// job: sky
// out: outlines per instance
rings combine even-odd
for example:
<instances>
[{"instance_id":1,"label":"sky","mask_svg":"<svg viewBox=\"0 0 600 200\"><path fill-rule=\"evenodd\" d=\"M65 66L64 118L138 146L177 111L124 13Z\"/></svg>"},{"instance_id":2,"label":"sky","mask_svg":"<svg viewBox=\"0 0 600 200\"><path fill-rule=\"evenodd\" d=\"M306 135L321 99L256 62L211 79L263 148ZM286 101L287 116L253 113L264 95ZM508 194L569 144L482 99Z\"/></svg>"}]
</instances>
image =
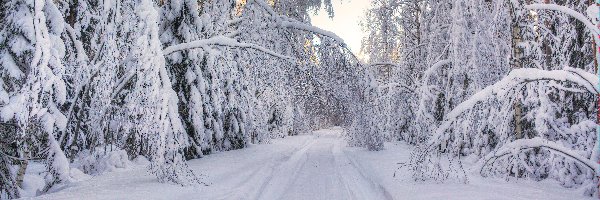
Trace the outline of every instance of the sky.
<instances>
[{"instance_id":1,"label":"sky","mask_svg":"<svg viewBox=\"0 0 600 200\"><path fill-rule=\"evenodd\" d=\"M332 0L335 15L333 19L329 18L327 12L323 9L316 15L312 15L312 24L322 29L334 32L343 39L355 55L359 55L361 40L364 34L361 29L360 22L364 17L365 10L369 7L371 0Z\"/></svg>"}]
</instances>

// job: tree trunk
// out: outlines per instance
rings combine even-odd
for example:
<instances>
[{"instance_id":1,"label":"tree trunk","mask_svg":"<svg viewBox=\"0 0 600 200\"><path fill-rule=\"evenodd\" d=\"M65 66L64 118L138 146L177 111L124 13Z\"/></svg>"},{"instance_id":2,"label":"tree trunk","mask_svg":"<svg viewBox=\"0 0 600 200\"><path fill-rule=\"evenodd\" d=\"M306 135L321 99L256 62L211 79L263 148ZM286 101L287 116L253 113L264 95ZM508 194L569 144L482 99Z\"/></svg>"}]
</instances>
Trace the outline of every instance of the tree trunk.
<instances>
[{"instance_id":1,"label":"tree trunk","mask_svg":"<svg viewBox=\"0 0 600 200\"><path fill-rule=\"evenodd\" d=\"M521 29L519 25L519 14L515 12L516 10L513 4L511 10L510 8L510 13L512 17L512 46L511 65L512 69L517 69L522 68L521 57L522 59L522 50L517 46L522 42L521 33ZM523 138L522 121L521 123L522 115L522 106L518 95L513 106L515 113L514 111L515 131L515 140Z\"/></svg>"},{"instance_id":2,"label":"tree trunk","mask_svg":"<svg viewBox=\"0 0 600 200\"><path fill-rule=\"evenodd\" d=\"M27 153L24 153L22 152L20 157L24 159L20 161L19 168L16 178L16 182L19 188L21 188L23 187L22 182L23 184L24 175L25 175L28 164L28 161L26 157Z\"/></svg>"}]
</instances>

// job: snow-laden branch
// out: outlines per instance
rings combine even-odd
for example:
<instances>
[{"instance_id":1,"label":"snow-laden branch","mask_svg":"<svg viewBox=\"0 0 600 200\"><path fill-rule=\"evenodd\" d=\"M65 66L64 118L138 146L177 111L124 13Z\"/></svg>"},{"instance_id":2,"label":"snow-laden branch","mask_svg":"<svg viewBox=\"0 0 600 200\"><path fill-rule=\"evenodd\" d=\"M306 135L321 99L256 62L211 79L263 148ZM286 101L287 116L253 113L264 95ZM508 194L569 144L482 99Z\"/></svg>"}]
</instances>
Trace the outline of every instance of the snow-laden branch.
<instances>
[{"instance_id":1,"label":"snow-laden branch","mask_svg":"<svg viewBox=\"0 0 600 200\"><path fill-rule=\"evenodd\" d=\"M510 72L510 74L495 84L487 87L474 95L454 108L451 112L447 114L445 120L436 131L433 138L433 142L441 137L459 117L461 115L475 106L475 105L488 99L495 95L503 96L507 92L515 88L519 85L525 83L539 81L546 81L569 82L575 83L587 89L591 93L598 94L598 90L595 86L599 83L593 74L585 71L567 67L563 70L554 70L550 71L531 68L516 69Z\"/></svg>"},{"instance_id":2,"label":"snow-laden branch","mask_svg":"<svg viewBox=\"0 0 600 200\"><path fill-rule=\"evenodd\" d=\"M600 164L596 163L572 150L567 148L562 145L555 142L538 137L530 139L520 139L504 145L495 152L485 158L486 162L484 165L485 166L491 161L504 156L510 155L514 155L524 150L535 148L542 148L550 150L553 152L561 154L566 157L571 158L576 161L584 165L589 168L593 171L600 168Z\"/></svg>"},{"instance_id":3,"label":"snow-laden branch","mask_svg":"<svg viewBox=\"0 0 600 200\"><path fill-rule=\"evenodd\" d=\"M88 58L85 52L82 42L79 40L78 40L74 30L71 26L70 24L64 23L64 25L65 29L71 38L72 41L74 46L75 46L76 54L77 61L82 62L84 62L88 60Z\"/></svg>"},{"instance_id":4,"label":"snow-laden branch","mask_svg":"<svg viewBox=\"0 0 600 200\"><path fill-rule=\"evenodd\" d=\"M402 68L400 65L390 62L381 62L377 63L373 63L366 66L366 68L378 67L383 66L387 66L397 68L399 69ZM404 76L408 78L406 79L412 82L410 83L415 83L415 81L411 78L411 74L407 73L407 71L403 70L398 70L395 72L399 73ZM413 92L413 90L407 88L409 88L409 87L405 85L403 85L404 88L409 90L409 91ZM397 85L393 85L396 86L401 86L396 83L395 84ZM387 87L386 85L385 87Z\"/></svg>"},{"instance_id":5,"label":"snow-laden branch","mask_svg":"<svg viewBox=\"0 0 600 200\"><path fill-rule=\"evenodd\" d=\"M247 5L250 5L254 3L265 10L266 11L272 16L275 17L279 15L272 9L272 7L262 0L248 0L247 3Z\"/></svg>"},{"instance_id":6,"label":"snow-laden branch","mask_svg":"<svg viewBox=\"0 0 600 200\"><path fill-rule=\"evenodd\" d=\"M394 63L388 62L383 62L379 63L373 63L368 66L369 68L379 66L390 66L400 68L400 66Z\"/></svg>"},{"instance_id":7,"label":"snow-laden branch","mask_svg":"<svg viewBox=\"0 0 600 200\"><path fill-rule=\"evenodd\" d=\"M423 75L423 85L427 85L426 84L429 80L429 78L433 72L434 72L441 67L445 65L453 63L452 62L452 61L448 59L443 60L439 61L426 70Z\"/></svg>"},{"instance_id":8,"label":"snow-laden branch","mask_svg":"<svg viewBox=\"0 0 600 200\"><path fill-rule=\"evenodd\" d=\"M243 48L248 48L260 51L275 57L280 58L286 60L290 62L294 62L296 60L293 58L288 56L282 55L270 50L256 44L239 42L234 39L223 36L215 36L215 37L179 44L167 47L163 51L163 55L168 55L178 51L181 51L189 49L200 48L207 48L210 46L225 46Z\"/></svg>"},{"instance_id":9,"label":"snow-laden branch","mask_svg":"<svg viewBox=\"0 0 600 200\"><path fill-rule=\"evenodd\" d=\"M588 72L582 69L577 68L566 67L564 70L572 73L580 77L589 83L588 85L592 86L593 87L592 93L600 93L600 88L597 88L598 85L599 87L598 79L596 75ZM588 88L587 88L588 90L590 89Z\"/></svg>"},{"instance_id":10,"label":"snow-laden branch","mask_svg":"<svg viewBox=\"0 0 600 200\"><path fill-rule=\"evenodd\" d=\"M338 42L343 45L345 45L344 40L334 33L333 32L321 29L314 26L308 25L304 23L291 19L288 18L279 22L281 27L290 28L306 31L311 32L315 34L325 36L337 41Z\"/></svg>"},{"instance_id":11,"label":"snow-laden branch","mask_svg":"<svg viewBox=\"0 0 600 200\"><path fill-rule=\"evenodd\" d=\"M390 83L389 83L381 85L378 86L378 89L393 88L400 88L404 91L411 93L414 93L414 90L410 88L410 87L405 84L396 82L392 82Z\"/></svg>"},{"instance_id":12,"label":"snow-laden branch","mask_svg":"<svg viewBox=\"0 0 600 200\"><path fill-rule=\"evenodd\" d=\"M531 4L525 6L526 9L535 10L552 10L561 12L573 17L580 21L591 31L596 34L600 34L600 31L587 17L580 13L567 7L554 4Z\"/></svg>"},{"instance_id":13,"label":"snow-laden branch","mask_svg":"<svg viewBox=\"0 0 600 200\"><path fill-rule=\"evenodd\" d=\"M344 40L334 33L314 26L308 25L307 24L285 16L277 14L272 8L272 7L262 0L249 0L246 4L250 4L254 3L269 13L275 20L278 25L283 28L289 28L306 31L311 32L317 35L320 35L328 37L339 42L340 44L345 45Z\"/></svg>"}]
</instances>

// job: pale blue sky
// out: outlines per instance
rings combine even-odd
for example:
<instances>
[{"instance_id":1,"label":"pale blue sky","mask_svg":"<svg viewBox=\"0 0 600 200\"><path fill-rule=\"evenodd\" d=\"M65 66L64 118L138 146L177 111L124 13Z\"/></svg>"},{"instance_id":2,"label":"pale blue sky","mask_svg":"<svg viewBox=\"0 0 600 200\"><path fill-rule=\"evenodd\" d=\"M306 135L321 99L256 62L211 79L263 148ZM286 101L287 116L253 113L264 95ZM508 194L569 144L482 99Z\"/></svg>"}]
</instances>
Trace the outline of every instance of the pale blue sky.
<instances>
[{"instance_id":1,"label":"pale blue sky","mask_svg":"<svg viewBox=\"0 0 600 200\"><path fill-rule=\"evenodd\" d=\"M312 16L312 24L318 27L335 33L342 38L354 53L355 55L359 55L361 39L364 35L359 24L364 17L365 10L369 7L371 0L333 0L335 17L332 19L329 18L325 10L321 10L318 15Z\"/></svg>"}]
</instances>

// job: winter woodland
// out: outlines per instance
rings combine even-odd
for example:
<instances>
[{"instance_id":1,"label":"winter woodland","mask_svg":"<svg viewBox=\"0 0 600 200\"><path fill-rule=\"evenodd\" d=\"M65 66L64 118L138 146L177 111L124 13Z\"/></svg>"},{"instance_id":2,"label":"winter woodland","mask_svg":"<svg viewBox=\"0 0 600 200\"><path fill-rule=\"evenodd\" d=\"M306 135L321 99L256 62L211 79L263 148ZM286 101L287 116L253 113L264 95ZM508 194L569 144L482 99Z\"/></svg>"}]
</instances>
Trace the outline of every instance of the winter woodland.
<instances>
[{"instance_id":1,"label":"winter woodland","mask_svg":"<svg viewBox=\"0 0 600 200\"><path fill-rule=\"evenodd\" d=\"M264 145L280 139L334 126L342 127L346 145L372 151L383 151L390 142L402 142L411 146L410 159L393 161L413 183L427 182L469 184L470 176L539 181L551 180L563 188L579 188L581 197L597 197L599 164L597 125L599 83L597 74L600 43L596 2L585 0L373 0L363 20L358 19L367 35L362 41L361 56L357 57L336 34L311 25L311 14L324 8L330 16L336 15L330 0L1 0L0 16L0 199L22 198L24 177L31 165L42 164L43 186L35 192L40 195L66 187L82 175L99 176L122 163L134 160L147 164L147 170L158 182L186 187L212 187L203 171L192 170L188 163L215 153L246 148L255 144ZM472 160L475 166L464 166L464 159Z\"/></svg>"}]
</instances>

